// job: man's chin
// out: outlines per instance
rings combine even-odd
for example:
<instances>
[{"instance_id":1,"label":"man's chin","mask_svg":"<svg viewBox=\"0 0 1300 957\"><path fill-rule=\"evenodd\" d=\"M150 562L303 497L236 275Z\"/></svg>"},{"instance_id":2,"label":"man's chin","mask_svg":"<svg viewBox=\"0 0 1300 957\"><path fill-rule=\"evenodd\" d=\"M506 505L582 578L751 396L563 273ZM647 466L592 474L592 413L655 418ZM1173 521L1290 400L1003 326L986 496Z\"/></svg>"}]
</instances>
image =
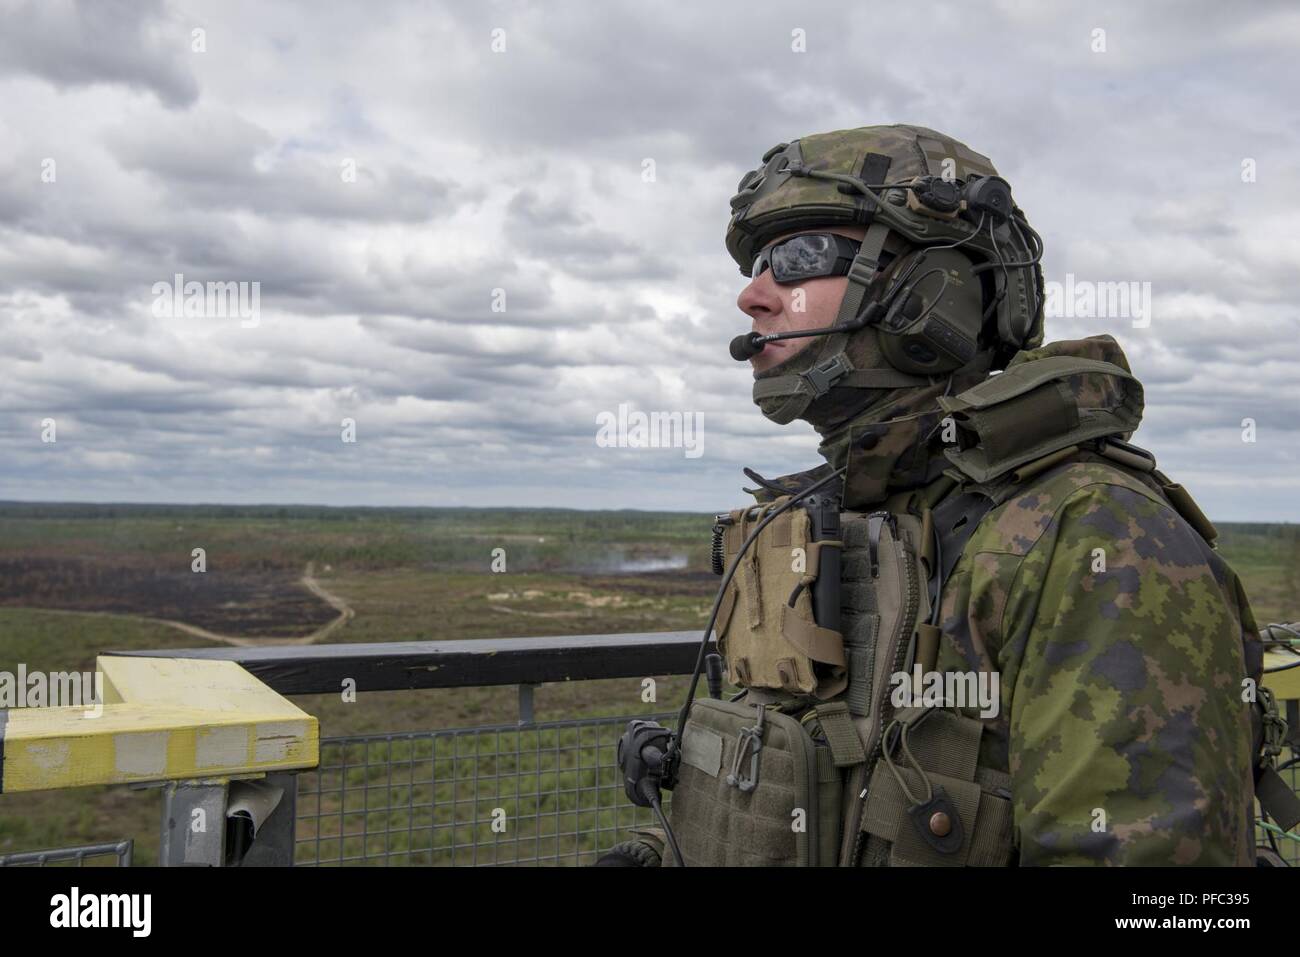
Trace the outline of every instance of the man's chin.
<instances>
[{"instance_id":1,"label":"man's chin","mask_svg":"<svg viewBox=\"0 0 1300 957\"><path fill-rule=\"evenodd\" d=\"M758 356L751 357L750 361L755 378L760 377L779 369L804 351L800 349L794 349L769 342Z\"/></svg>"}]
</instances>

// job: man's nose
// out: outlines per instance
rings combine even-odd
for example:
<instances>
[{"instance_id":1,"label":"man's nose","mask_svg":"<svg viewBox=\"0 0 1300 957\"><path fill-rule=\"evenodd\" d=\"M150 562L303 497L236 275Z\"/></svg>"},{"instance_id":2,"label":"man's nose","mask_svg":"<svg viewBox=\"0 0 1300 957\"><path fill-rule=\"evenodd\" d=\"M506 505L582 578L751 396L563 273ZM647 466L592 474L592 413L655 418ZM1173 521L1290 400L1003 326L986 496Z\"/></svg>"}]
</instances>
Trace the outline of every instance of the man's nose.
<instances>
[{"instance_id":1,"label":"man's nose","mask_svg":"<svg viewBox=\"0 0 1300 957\"><path fill-rule=\"evenodd\" d=\"M737 303L740 310L751 317L756 322L780 314L783 306L776 284L769 269L754 277L738 296Z\"/></svg>"}]
</instances>

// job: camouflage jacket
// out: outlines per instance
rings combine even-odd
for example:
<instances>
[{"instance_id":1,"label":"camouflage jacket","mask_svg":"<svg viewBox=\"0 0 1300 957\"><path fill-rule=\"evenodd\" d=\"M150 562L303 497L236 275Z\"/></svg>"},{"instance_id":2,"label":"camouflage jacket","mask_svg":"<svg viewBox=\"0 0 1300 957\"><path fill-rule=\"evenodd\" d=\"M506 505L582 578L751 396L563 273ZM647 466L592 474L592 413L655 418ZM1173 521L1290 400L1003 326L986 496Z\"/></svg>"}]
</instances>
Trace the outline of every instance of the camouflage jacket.
<instances>
[{"instance_id":1,"label":"camouflage jacket","mask_svg":"<svg viewBox=\"0 0 1300 957\"><path fill-rule=\"evenodd\" d=\"M1259 680L1263 657L1256 624L1238 576L1154 487L1107 458L1085 451L1029 479L982 519L943 589L938 670L999 672L1000 712L985 721L981 763L1011 774L1015 838L1021 864L1252 865L1254 860L1251 708L1242 699L1244 678ZM943 413L927 410L882 426L878 462L881 494L918 485L944 470L935 427ZM1102 336L1050 344L1031 354L1071 354L1129 365L1113 338ZM823 453L836 466L837 447L823 444Z\"/></svg>"}]
</instances>

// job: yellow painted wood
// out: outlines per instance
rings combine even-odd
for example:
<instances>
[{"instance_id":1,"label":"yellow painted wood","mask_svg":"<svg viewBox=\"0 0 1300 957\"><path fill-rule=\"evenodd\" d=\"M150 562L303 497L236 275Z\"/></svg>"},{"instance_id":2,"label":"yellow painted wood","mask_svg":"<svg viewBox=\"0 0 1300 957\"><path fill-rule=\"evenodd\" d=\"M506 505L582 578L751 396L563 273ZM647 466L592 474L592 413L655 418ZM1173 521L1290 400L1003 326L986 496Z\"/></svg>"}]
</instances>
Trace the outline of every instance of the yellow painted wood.
<instances>
[{"instance_id":1,"label":"yellow painted wood","mask_svg":"<svg viewBox=\"0 0 1300 957\"><path fill-rule=\"evenodd\" d=\"M1298 659L1292 651L1266 651L1264 655L1264 667L1266 671L1263 680L1264 686L1272 690L1279 699L1300 699L1300 666L1268 673L1268 669L1293 664Z\"/></svg>"},{"instance_id":2,"label":"yellow painted wood","mask_svg":"<svg viewBox=\"0 0 1300 957\"><path fill-rule=\"evenodd\" d=\"M9 709L3 735L3 788L5 792L40 790L102 784L215 777L316 766L319 759L319 722L232 662L192 659L101 657L96 666L104 675L104 703L100 714L78 707Z\"/></svg>"}]
</instances>

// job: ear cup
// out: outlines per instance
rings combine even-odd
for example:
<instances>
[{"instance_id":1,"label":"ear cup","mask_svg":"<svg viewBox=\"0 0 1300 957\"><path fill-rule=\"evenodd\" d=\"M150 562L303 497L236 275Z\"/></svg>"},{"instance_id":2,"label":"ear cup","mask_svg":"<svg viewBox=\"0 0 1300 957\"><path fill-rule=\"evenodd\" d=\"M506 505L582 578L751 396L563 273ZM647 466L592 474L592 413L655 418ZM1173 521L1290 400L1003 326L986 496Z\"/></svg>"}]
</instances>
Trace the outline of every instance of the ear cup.
<instances>
[{"instance_id":1,"label":"ear cup","mask_svg":"<svg viewBox=\"0 0 1300 957\"><path fill-rule=\"evenodd\" d=\"M978 352L978 336L982 323L982 288L980 280L971 272L973 264L965 254L955 249L920 250L914 255L920 259L913 268L908 263L896 274L898 278L884 296L896 296L878 326L882 351L890 365L899 370L913 375L936 375L953 371L967 364ZM897 284L905 275L907 280L900 289Z\"/></svg>"},{"instance_id":2,"label":"ear cup","mask_svg":"<svg viewBox=\"0 0 1300 957\"><path fill-rule=\"evenodd\" d=\"M998 342L994 368L1004 368L1006 363L1017 350L1041 344L1042 334L1041 318L1045 299L1044 279L1041 264L1035 260L1029 268L1014 267L1004 271L995 259L986 256L987 261L976 267L976 273L985 279L991 279L991 285L1002 293L996 300L995 323L990 332L996 334ZM1030 229L1017 208L1016 217L996 226L994 230L999 248L1007 260L1024 262L1036 259L1041 250L1041 239ZM1026 235L1027 230L1032 235L1033 243Z\"/></svg>"}]
</instances>

